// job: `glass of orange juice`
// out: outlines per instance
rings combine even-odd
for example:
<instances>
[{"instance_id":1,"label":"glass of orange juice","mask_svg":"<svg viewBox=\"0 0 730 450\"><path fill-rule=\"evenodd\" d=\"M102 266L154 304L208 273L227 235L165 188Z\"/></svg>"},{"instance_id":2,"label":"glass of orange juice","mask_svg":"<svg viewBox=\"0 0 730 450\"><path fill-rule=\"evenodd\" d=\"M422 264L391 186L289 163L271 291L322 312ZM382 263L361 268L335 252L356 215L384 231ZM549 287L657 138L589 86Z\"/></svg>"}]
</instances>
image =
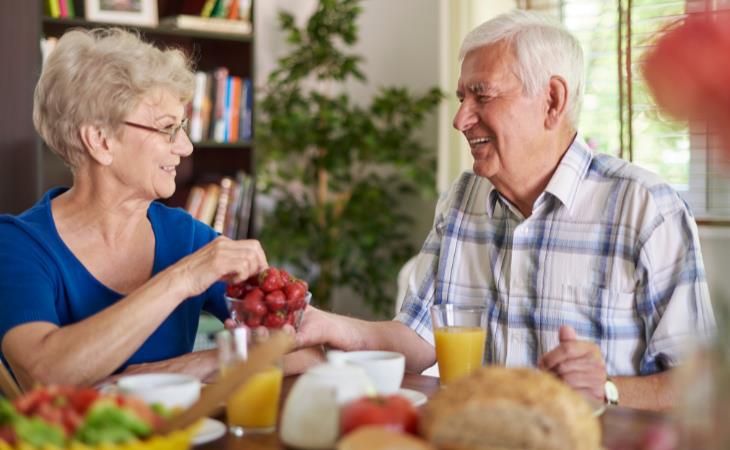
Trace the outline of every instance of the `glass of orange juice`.
<instances>
[{"instance_id":1,"label":"glass of orange juice","mask_svg":"<svg viewBox=\"0 0 730 450\"><path fill-rule=\"evenodd\" d=\"M242 436L253 433L266 433L274 431L276 427L283 374L281 364L277 364L255 374L229 397L226 403L226 412L229 430L236 436ZM249 330L243 326L233 329L233 340L220 335L218 341L222 372L224 372L227 365L234 361L246 359L250 334Z\"/></svg>"},{"instance_id":2,"label":"glass of orange juice","mask_svg":"<svg viewBox=\"0 0 730 450\"><path fill-rule=\"evenodd\" d=\"M431 306L431 316L434 334L436 355L437 359L441 383L446 384L477 369L482 366L486 342L487 310L486 306L477 306L445 304Z\"/></svg>"}]
</instances>

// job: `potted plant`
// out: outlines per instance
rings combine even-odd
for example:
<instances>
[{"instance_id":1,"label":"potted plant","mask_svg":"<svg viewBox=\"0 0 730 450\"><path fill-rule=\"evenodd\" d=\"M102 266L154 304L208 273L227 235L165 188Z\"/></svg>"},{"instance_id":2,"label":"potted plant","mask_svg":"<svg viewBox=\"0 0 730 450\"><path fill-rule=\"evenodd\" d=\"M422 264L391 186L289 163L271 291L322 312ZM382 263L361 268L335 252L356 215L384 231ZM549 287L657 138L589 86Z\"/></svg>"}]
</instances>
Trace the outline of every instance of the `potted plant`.
<instances>
[{"instance_id":1,"label":"potted plant","mask_svg":"<svg viewBox=\"0 0 730 450\"><path fill-rule=\"evenodd\" d=\"M387 284L394 281L401 266L416 250L407 242L412 220L402 209L403 197L420 193L434 194L434 154L416 138L415 133L443 96L436 87L419 96L399 87L381 87L369 105L355 104L344 88L344 82L350 79L366 82L360 67L362 57L346 52L357 40L357 17L361 10L358 0L322 0L303 27L298 27L290 13L279 12L279 21L292 51L279 59L277 68L272 72L257 108L256 136L259 159L259 190L276 199L273 208L265 215L260 237L271 260L291 264L294 271L308 279L313 293L313 303L324 308L331 308L333 287L347 286L357 292L375 313L383 313L392 307L393 298L388 293Z\"/></svg>"}]
</instances>

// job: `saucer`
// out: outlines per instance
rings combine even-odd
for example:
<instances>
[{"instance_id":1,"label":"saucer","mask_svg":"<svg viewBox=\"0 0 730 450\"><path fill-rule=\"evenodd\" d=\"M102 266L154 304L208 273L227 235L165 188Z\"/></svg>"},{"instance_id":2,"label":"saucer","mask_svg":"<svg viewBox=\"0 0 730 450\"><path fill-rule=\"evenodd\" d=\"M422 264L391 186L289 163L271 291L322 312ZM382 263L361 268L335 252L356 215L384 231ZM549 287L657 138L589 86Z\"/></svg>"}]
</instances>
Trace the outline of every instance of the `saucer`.
<instances>
[{"instance_id":1,"label":"saucer","mask_svg":"<svg viewBox=\"0 0 730 450\"><path fill-rule=\"evenodd\" d=\"M227 428L225 424L215 419L209 418L205 418L202 424L193 437L191 441L192 445L198 445L213 441L225 435Z\"/></svg>"},{"instance_id":2,"label":"saucer","mask_svg":"<svg viewBox=\"0 0 730 450\"><path fill-rule=\"evenodd\" d=\"M405 388L401 388L395 393L402 396L408 399L413 405L413 406L418 407L426 403L428 400L427 396L421 392Z\"/></svg>"}]
</instances>

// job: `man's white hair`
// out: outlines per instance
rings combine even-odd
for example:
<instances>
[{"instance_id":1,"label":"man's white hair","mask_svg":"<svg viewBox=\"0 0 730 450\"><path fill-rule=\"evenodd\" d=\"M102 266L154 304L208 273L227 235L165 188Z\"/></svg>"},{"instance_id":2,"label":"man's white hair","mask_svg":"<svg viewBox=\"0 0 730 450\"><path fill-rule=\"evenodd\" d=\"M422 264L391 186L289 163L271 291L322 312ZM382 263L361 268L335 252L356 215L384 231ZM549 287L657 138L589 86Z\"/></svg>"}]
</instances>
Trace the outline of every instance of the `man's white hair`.
<instances>
[{"instance_id":1,"label":"man's white hair","mask_svg":"<svg viewBox=\"0 0 730 450\"><path fill-rule=\"evenodd\" d=\"M566 80L568 87L568 96L567 113L568 119L573 126L577 126L583 96L584 80L583 52L579 41L559 23L542 14L528 11L514 10L491 19L469 32L463 41L459 54L460 62L474 49L504 41L508 43L513 51L517 61L513 70L521 81L526 95L534 96L547 85L551 76L560 76Z\"/></svg>"}]
</instances>

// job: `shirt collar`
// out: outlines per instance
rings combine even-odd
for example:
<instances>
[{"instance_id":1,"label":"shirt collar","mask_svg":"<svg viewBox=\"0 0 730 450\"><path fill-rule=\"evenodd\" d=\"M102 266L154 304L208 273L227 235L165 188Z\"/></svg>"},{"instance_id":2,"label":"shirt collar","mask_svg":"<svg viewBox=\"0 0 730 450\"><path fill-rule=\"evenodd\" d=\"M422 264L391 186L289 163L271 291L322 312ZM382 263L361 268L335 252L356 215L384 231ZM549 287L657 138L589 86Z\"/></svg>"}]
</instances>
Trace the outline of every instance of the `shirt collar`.
<instances>
[{"instance_id":1,"label":"shirt collar","mask_svg":"<svg viewBox=\"0 0 730 450\"><path fill-rule=\"evenodd\" d=\"M580 136L576 135L573 141L564 155L549 182L545 191L559 200L566 208L570 212L580 183L585 176L587 172L593 157L593 152L583 140ZM494 185L490 184L487 201L487 212L490 218L492 218L496 204L500 197L500 195ZM536 203L540 203L539 197Z\"/></svg>"},{"instance_id":2,"label":"shirt collar","mask_svg":"<svg viewBox=\"0 0 730 450\"><path fill-rule=\"evenodd\" d=\"M593 152L583 140L580 136L576 136L572 143L566 152L546 187L545 192L549 193L559 200L566 208L570 212L576 196L580 183L585 177L593 157Z\"/></svg>"}]
</instances>

